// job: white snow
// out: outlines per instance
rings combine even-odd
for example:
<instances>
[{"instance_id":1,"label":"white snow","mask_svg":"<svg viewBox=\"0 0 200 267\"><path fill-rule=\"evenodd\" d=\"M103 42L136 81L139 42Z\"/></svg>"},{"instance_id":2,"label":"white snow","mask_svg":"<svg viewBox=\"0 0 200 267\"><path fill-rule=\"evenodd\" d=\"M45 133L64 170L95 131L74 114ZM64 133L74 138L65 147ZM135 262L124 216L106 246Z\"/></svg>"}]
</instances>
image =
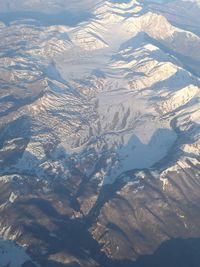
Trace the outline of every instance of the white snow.
<instances>
[{"instance_id":1,"label":"white snow","mask_svg":"<svg viewBox=\"0 0 200 267\"><path fill-rule=\"evenodd\" d=\"M60 171L65 175L68 171L64 160L59 160L59 153L54 152L54 158L49 161L44 148L54 140L58 141L57 150L62 150L67 158L74 155L77 167L83 163L83 158L92 156L86 152L92 149L95 160L99 159L98 155L104 154L104 150L109 151L103 167L95 173L93 179L98 179L100 184L111 183L122 173L132 169L138 169L149 168L166 156L177 137L170 124L173 118L177 116L177 126L182 130L187 130L191 121L199 123L199 90L197 78L183 68L179 61L152 42L150 38L153 38L175 52L190 53L195 43L195 50L199 51L200 45L200 38L194 34L174 26L162 15L152 12L143 12L143 6L140 1L131 0L126 3L114 3L110 1L98 1L91 10L93 17L73 27L60 25L36 27L30 24L21 26L17 22L10 26L8 33L3 27L0 33L1 41L6 32L12 43L22 41L27 42L27 50L25 55L9 58L4 56L0 60L2 66L7 64L16 70L6 74L5 69L1 68L1 77L17 84L21 81L25 85L34 83L29 88L29 95L41 88L42 96L33 101L27 106L20 109L17 115L12 113L2 119L7 122L23 115L30 115L33 122L32 136L21 158L15 166L16 169L32 171L37 170L38 177L53 175L57 177ZM181 147L183 152L198 155L199 146L195 144L189 144ZM82 171L87 175L95 171L95 162L90 158L91 163L83 167ZM0 152L16 150L16 143L8 140ZM46 74L45 78L41 81L33 82L42 74ZM15 201L16 195L10 195L10 202ZM31 70L25 65L30 63L35 67ZM183 50L179 43L181 39L185 45ZM8 177L0 177L1 181L7 181ZM6 110L13 103L8 103L7 107L1 108ZM17 32L13 41L12 31ZM181 160L181 164L188 166L186 162ZM17 65L24 69L15 69ZM39 5L45 4L41 0Z\"/></svg>"},{"instance_id":2,"label":"white snow","mask_svg":"<svg viewBox=\"0 0 200 267\"><path fill-rule=\"evenodd\" d=\"M14 192L12 192L9 198L10 203L14 203L15 201L18 197Z\"/></svg>"}]
</instances>

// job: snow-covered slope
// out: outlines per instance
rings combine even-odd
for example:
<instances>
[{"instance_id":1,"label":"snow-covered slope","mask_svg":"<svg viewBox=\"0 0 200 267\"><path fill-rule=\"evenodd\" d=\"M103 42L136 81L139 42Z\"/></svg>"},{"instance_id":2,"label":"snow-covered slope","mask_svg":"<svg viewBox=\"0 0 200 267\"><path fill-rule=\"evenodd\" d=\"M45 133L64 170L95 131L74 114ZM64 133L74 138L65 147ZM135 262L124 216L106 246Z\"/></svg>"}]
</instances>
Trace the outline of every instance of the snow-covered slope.
<instances>
[{"instance_id":1,"label":"snow-covered slope","mask_svg":"<svg viewBox=\"0 0 200 267\"><path fill-rule=\"evenodd\" d=\"M3 267L9 266L12 267L21 267L23 264L27 263L28 264L32 264L32 266L39 266L33 264L30 258L26 253L24 249L17 246L12 242L1 239L0 240L0 266Z\"/></svg>"},{"instance_id":2,"label":"snow-covered slope","mask_svg":"<svg viewBox=\"0 0 200 267\"><path fill-rule=\"evenodd\" d=\"M54 139L54 145L65 151L66 155L75 155L77 161L93 149L93 156L100 155L106 147L112 151L108 157L115 158L113 166L105 166L105 181L113 181L119 174L134 168L145 168L150 167L165 156L177 138L177 135L171 127L170 122L177 114L186 113L188 108L195 104L193 99L198 99L199 94L198 79L186 70L179 57L167 54L160 44L180 54L191 52L190 56L196 55L200 41L199 37L171 25L165 17L152 12L147 12L143 5L134 0L127 3L102 2L93 9L94 18L80 24L76 27L56 26L42 27L43 32L39 34L41 27L17 23L10 26L7 35L9 40L13 39L11 35L13 30L17 29L24 32L23 38L26 43L26 53L20 57L3 58L2 77L6 77L7 82L20 85L24 84L29 86L22 104L18 108L18 113L11 102L7 102L3 112L2 121L13 120L13 114L18 117L23 115L30 116L33 124L29 143L14 168L17 172L22 169L37 172L39 176L44 172L43 168L48 160L44 148L50 140ZM67 169L62 162L58 163L56 155L51 164ZM4 145L2 152L15 150ZM16 46L21 35L17 34L14 39ZM178 44L183 39L187 47ZM7 30L5 26L2 31L3 36ZM41 129L49 129L48 133ZM18 47L22 52L22 45ZM114 175L112 170L114 165Z\"/></svg>"}]
</instances>

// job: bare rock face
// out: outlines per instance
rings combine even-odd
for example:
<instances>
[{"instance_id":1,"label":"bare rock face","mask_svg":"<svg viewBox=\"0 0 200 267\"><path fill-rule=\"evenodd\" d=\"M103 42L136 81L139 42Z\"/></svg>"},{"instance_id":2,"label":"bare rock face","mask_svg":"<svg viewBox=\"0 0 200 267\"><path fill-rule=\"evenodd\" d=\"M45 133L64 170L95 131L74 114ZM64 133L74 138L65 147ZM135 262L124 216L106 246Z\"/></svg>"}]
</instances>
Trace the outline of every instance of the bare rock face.
<instances>
[{"instance_id":1,"label":"bare rock face","mask_svg":"<svg viewBox=\"0 0 200 267\"><path fill-rule=\"evenodd\" d=\"M200 95L199 66L200 32L198 15L200 10L199 1L103 1L86 0L82 1L54 0L50 1L0 0L0 186L0 266L21 267L78 267L120 267L173 266L173 262L165 260L165 253L176 245L182 250L189 246L194 251L198 251L200 232L199 218L200 172ZM180 262L180 266L190 266L186 258L183 262L181 256L174 261ZM198 259L199 251L197 256L188 252L193 258Z\"/></svg>"}]
</instances>

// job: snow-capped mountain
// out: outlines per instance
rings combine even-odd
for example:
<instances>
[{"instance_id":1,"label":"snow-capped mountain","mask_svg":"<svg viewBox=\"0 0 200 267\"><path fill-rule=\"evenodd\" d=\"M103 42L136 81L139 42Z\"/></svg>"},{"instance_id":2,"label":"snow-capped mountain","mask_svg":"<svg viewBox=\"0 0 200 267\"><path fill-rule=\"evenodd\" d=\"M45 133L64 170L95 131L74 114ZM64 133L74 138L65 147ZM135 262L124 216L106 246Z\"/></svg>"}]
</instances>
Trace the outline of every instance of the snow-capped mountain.
<instances>
[{"instance_id":1,"label":"snow-capped mountain","mask_svg":"<svg viewBox=\"0 0 200 267\"><path fill-rule=\"evenodd\" d=\"M137 0L123 1L64 0L39 1L23 0L0 1L0 70L0 184L0 233L3 240L14 240L19 247L26 247L26 253L41 266L67 266L73 263L79 266L128 266L141 255L155 251L163 241L176 237L199 237L199 214L198 204L200 169L199 159L200 137L200 55L199 1L153 1Z\"/></svg>"}]
</instances>

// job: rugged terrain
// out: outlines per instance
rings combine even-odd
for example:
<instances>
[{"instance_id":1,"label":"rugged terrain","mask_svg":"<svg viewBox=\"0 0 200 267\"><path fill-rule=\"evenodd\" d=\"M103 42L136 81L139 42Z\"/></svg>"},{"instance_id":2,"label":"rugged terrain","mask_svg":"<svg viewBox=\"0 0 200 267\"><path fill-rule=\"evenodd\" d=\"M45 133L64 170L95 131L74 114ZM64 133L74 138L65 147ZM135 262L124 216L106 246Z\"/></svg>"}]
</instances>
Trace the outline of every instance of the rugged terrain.
<instances>
[{"instance_id":1,"label":"rugged terrain","mask_svg":"<svg viewBox=\"0 0 200 267\"><path fill-rule=\"evenodd\" d=\"M154 253L165 241L177 238L200 238L200 210L199 206L200 184L200 33L199 21L200 1L95 1L91 0L77 1L58 0L44 1L0 0L0 159L0 242L1 266L21 267L38 266L45 267L58 266L111 267L147 266L140 262L141 256ZM14 260L17 254L20 260Z\"/></svg>"}]
</instances>

